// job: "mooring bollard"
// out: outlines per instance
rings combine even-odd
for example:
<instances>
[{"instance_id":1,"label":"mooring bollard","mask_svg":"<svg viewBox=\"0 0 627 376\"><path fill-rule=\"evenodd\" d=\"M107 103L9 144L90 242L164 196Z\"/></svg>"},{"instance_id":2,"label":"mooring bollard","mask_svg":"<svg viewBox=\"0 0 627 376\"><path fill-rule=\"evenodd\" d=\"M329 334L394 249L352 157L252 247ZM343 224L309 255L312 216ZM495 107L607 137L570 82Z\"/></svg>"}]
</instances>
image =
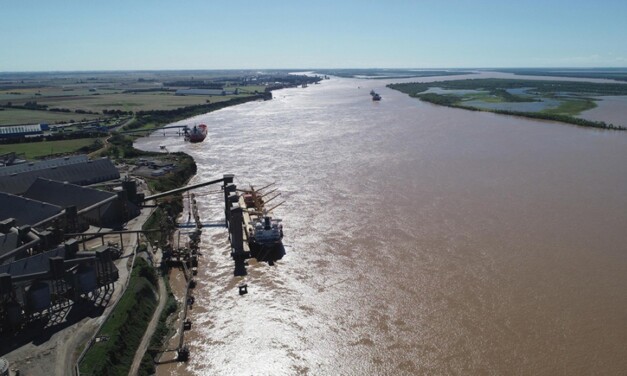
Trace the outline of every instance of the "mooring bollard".
<instances>
[{"instance_id":1,"label":"mooring bollard","mask_svg":"<svg viewBox=\"0 0 627 376\"><path fill-rule=\"evenodd\" d=\"M239 288L239 295L243 295L248 293L247 290L247 284L243 284L245 285L240 285Z\"/></svg>"}]
</instances>

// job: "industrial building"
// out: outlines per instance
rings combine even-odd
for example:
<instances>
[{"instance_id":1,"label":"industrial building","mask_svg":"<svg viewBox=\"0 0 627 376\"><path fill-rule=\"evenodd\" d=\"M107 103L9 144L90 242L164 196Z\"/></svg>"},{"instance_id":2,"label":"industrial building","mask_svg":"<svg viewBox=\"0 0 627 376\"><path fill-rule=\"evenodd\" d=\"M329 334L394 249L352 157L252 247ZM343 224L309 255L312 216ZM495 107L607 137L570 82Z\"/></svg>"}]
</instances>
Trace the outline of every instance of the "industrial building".
<instances>
[{"instance_id":1,"label":"industrial building","mask_svg":"<svg viewBox=\"0 0 627 376\"><path fill-rule=\"evenodd\" d=\"M49 130L48 124L36 124L34 125L20 125L8 126L0 127L0 139L13 138L19 138L31 136L38 136L43 135L43 132Z\"/></svg>"},{"instance_id":2,"label":"industrial building","mask_svg":"<svg viewBox=\"0 0 627 376\"><path fill-rule=\"evenodd\" d=\"M49 203L0 192L0 221L9 218L14 218L17 226L28 225L35 224L57 215L62 212L63 208L54 204Z\"/></svg>"},{"instance_id":3,"label":"industrial building","mask_svg":"<svg viewBox=\"0 0 627 376\"><path fill-rule=\"evenodd\" d=\"M110 290L118 277L118 271L112 261L112 251L109 247L93 252L78 252L78 242L71 240L54 249L47 251L0 266L0 332L16 331L30 321L52 313L77 301L100 289Z\"/></svg>"},{"instance_id":4,"label":"industrial building","mask_svg":"<svg viewBox=\"0 0 627 376\"><path fill-rule=\"evenodd\" d=\"M85 163L89 160L87 155L77 155L50 159L34 162L30 162L11 165L0 168L0 177L31 171L50 169L62 166L80 163Z\"/></svg>"},{"instance_id":5,"label":"industrial building","mask_svg":"<svg viewBox=\"0 0 627 376\"><path fill-rule=\"evenodd\" d=\"M72 160L69 164L70 160L63 160L69 163L57 162L56 164L46 161L32 163L31 169L17 171L4 175L0 172L0 192L4 192L16 195L24 194L33 183L39 178L43 178L70 183L83 186L120 178L119 172L113 163L107 158L92 160ZM1 172L4 168L11 168L12 166L0 168Z\"/></svg>"},{"instance_id":6,"label":"industrial building","mask_svg":"<svg viewBox=\"0 0 627 376\"><path fill-rule=\"evenodd\" d=\"M54 321L55 315L80 300L94 301L108 295L118 277L118 271L112 260L121 253L117 246L106 245L88 252L84 244L81 253L78 239L68 239L68 234L82 233L91 226L103 228L119 228L140 212L137 204L143 200L143 194L138 194L135 182L127 179L118 183L122 186L112 193L84 186L120 178L119 173L111 161L105 158L91 161L85 156L75 156L0 168L0 334L17 330L32 321L42 319Z\"/></svg>"},{"instance_id":7,"label":"industrial building","mask_svg":"<svg viewBox=\"0 0 627 376\"><path fill-rule=\"evenodd\" d=\"M75 206L78 213L82 214L78 220L77 227L82 230L90 225L100 227L116 228L130 219L139 215L139 208L127 200L127 192L123 190L117 193L103 191L48 179L38 178L23 195L24 198L40 201L63 208Z\"/></svg>"}]
</instances>

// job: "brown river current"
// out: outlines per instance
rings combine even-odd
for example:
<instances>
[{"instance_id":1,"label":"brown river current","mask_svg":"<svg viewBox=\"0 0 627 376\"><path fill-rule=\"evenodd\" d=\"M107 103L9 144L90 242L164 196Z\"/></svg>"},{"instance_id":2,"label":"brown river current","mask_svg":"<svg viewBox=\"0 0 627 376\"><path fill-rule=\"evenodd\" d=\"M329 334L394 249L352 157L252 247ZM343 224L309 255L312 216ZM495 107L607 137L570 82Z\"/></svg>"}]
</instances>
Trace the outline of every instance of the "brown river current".
<instances>
[{"instance_id":1,"label":"brown river current","mask_svg":"<svg viewBox=\"0 0 627 376\"><path fill-rule=\"evenodd\" d=\"M607 131L448 108L425 103L384 87L387 81L334 78L309 87L274 91L275 100L239 105L181 122L208 124L208 138L201 144L185 144L181 138L148 137L136 143L141 149L183 151L193 156L199 168L192 184L234 173L239 187L260 186L276 181L286 203L275 211L284 222L286 256L273 267L251 261L245 279L235 278L225 228L210 228L203 230L203 252L192 314L194 326L186 338L192 354L189 363L159 366L159 374L197 375L627 375L627 132ZM203 220L216 221L223 219L223 204L218 193L198 197ZM373 103L368 92L373 88L383 96L381 103ZM250 294L239 297L236 286L245 281ZM196 193L216 191L211 186Z\"/></svg>"}]
</instances>

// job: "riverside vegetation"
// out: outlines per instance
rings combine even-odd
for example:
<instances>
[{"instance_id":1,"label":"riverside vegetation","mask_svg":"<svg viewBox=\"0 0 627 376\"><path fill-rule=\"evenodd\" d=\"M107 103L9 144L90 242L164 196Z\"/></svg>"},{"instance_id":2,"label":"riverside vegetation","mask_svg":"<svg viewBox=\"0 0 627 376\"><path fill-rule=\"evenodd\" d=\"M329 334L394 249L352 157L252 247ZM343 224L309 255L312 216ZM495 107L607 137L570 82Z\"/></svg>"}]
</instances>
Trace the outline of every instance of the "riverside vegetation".
<instances>
[{"instance_id":1,"label":"riverside vegetation","mask_svg":"<svg viewBox=\"0 0 627 376\"><path fill-rule=\"evenodd\" d=\"M93 376L102 375L127 375L135 353L157 304L156 294L157 286L157 276L153 268L142 257L137 257L131 274L128 287L113 311L110 315L98 334L99 338L106 339L93 344L87 352L80 365L81 374L88 374Z\"/></svg>"},{"instance_id":2,"label":"riverside vegetation","mask_svg":"<svg viewBox=\"0 0 627 376\"><path fill-rule=\"evenodd\" d=\"M627 84L556 81L547 81L504 79L469 79L464 80L443 81L426 83L412 83L390 84L389 87L425 101L439 105L476 111L487 111L500 114L522 116L530 118L556 121L590 127L619 130L627 130L624 126L589 120L575 117L584 111L596 107L597 96L620 96L627 95ZM541 102L548 99L554 100L559 104L557 107L545 108L536 111L490 108L491 103L507 103L511 104L529 102Z\"/></svg>"}]
</instances>

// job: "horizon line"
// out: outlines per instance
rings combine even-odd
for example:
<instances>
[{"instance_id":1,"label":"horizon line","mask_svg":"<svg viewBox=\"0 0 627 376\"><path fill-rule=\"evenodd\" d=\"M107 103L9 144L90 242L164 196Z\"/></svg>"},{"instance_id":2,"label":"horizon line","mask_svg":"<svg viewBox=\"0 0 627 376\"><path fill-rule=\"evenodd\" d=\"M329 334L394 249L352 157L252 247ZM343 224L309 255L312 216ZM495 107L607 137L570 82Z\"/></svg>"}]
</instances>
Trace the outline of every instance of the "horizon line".
<instances>
[{"instance_id":1,"label":"horizon line","mask_svg":"<svg viewBox=\"0 0 627 376\"><path fill-rule=\"evenodd\" d=\"M548 67L550 66L518 66L516 67L434 67L427 68L407 67L403 68L395 67L381 67L359 68L346 67L322 68L210 68L206 69L202 68L182 68L146 69L96 69L74 70L35 70L13 71L0 71L0 74L41 73L93 73L100 72L104 73L125 72L179 72L186 71L193 72L226 71L298 71L335 70L414 70L418 71L439 70L486 70L509 69L576 69L587 70L610 69L612 70L623 69L627 70L627 66L618 67L616 66L598 66L592 67L570 66Z\"/></svg>"}]
</instances>

